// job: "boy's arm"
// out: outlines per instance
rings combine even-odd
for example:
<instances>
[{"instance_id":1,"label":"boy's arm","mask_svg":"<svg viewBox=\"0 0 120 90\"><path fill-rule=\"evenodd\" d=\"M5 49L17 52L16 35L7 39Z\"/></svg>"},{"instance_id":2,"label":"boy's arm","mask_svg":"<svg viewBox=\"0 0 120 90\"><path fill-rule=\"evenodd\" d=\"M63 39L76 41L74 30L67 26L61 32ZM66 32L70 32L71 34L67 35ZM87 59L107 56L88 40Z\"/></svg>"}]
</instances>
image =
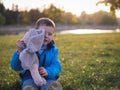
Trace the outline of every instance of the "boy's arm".
<instances>
[{"instance_id":1,"label":"boy's arm","mask_svg":"<svg viewBox=\"0 0 120 90\"><path fill-rule=\"evenodd\" d=\"M19 54L17 50L16 53L15 51L12 57L11 61L10 65L11 63L11 68L16 71L22 70L22 68L21 63L19 59Z\"/></svg>"},{"instance_id":2,"label":"boy's arm","mask_svg":"<svg viewBox=\"0 0 120 90\"><path fill-rule=\"evenodd\" d=\"M58 49L56 49L54 55L50 66L46 68L48 74L48 78L53 78L57 76L58 76L62 69L61 63L60 62L58 58Z\"/></svg>"}]
</instances>

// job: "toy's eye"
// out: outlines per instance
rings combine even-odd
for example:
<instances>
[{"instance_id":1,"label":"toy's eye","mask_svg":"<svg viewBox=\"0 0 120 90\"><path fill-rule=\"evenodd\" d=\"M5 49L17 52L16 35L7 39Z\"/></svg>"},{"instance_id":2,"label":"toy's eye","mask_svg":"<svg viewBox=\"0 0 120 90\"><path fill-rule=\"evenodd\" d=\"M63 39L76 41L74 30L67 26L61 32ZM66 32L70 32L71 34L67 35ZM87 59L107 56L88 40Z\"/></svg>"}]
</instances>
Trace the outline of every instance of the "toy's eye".
<instances>
[{"instance_id":1,"label":"toy's eye","mask_svg":"<svg viewBox=\"0 0 120 90\"><path fill-rule=\"evenodd\" d=\"M39 34L41 34L43 32L40 30L36 32Z\"/></svg>"},{"instance_id":2,"label":"toy's eye","mask_svg":"<svg viewBox=\"0 0 120 90\"><path fill-rule=\"evenodd\" d=\"M50 36L54 33L48 33L49 37Z\"/></svg>"}]
</instances>

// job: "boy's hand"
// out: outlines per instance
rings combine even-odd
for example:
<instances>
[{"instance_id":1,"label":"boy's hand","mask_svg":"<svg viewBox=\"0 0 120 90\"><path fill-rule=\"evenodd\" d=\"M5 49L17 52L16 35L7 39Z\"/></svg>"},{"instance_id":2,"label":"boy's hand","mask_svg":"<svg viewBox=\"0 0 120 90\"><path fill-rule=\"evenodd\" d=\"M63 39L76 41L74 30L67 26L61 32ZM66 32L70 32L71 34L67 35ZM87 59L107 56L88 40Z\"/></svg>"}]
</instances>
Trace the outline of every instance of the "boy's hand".
<instances>
[{"instance_id":1,"label":"boy's hand","mask_svg":"<svg viewBox=\"0 0 120 90\"><path fill-rule=\"evenodd\" d=\"M38 69L41 76L42 74L43 78L44 76L48 76L48 74L45 68L43 67L41 67Z\"/></svg>"},{"instance_id":2,"label":"boy's hand","mask_svg":"<svg viewBox=\"0 0 120 90\"><path fill-rule=\"evenodd\" d=\"M16 43L19 54L22 50L23 45L25 45L24 41L18 40Z\"/></svg>"}]
</instances>

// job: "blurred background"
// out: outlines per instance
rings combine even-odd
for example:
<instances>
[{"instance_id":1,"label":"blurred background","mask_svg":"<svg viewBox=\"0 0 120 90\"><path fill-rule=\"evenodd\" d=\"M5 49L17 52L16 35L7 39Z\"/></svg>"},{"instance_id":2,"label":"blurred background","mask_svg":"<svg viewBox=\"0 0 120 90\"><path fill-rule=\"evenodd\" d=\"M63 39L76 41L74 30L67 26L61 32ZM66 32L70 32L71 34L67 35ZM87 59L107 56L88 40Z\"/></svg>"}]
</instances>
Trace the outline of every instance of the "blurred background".
<instances>
[{"instance_id":1,"label":"blurred background","mask_svg":"<svg viewBox=\"0 0 120 90\"><path fill-rule=\"evenodd\" d=\"M111 30L115 30L120 28L120 0L69 0L71 1L63 0L0 0L0 35L9 34L18 34L27 31L29 28L34 27L34 24L38 18L43 17L48 17L54 20L56 24L57 27L56 28L58 32L65 30L85 29L90 29Z\"/></svg>"},{"instance_id":2,"label":"blurred background","mask_svg":"<svg viewBox=\"0 0 120 90\"><path fill-rule=\"evenodd\" d=\"M11 58L13 53L16 49L16 41L22 38L25 32L34 27L35 21L41 17L47 17L53 19L56 24L56 34L54 39L59 49L59 58L62 64L62 71L60 75L59 81L63 87L64 90L120 90L120 0L0 0L0 90L21 90L21 84L20 80L19 73L12 70L10 64ZM79 34L86 34L84 35L77 35Z\"/></svg>"}]
</instances>

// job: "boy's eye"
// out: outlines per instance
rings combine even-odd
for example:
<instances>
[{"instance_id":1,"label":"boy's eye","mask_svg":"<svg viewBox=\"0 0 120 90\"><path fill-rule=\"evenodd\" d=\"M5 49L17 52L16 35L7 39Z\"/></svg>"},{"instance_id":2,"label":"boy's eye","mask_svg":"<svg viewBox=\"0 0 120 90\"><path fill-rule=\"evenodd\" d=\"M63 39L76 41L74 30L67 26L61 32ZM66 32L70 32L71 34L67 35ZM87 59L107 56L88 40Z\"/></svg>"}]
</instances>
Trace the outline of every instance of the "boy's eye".
<instances>
[{"instance_id":1,"label":"boy's eye","mask_svg":"<svg viewBox=\"0 0 120 90\"><path fill-rule=\"evenodd\" d=\"M54 34L51 32L48 32L44 33L48 35L51 36Z\"/></svg>"}]
</instances>

